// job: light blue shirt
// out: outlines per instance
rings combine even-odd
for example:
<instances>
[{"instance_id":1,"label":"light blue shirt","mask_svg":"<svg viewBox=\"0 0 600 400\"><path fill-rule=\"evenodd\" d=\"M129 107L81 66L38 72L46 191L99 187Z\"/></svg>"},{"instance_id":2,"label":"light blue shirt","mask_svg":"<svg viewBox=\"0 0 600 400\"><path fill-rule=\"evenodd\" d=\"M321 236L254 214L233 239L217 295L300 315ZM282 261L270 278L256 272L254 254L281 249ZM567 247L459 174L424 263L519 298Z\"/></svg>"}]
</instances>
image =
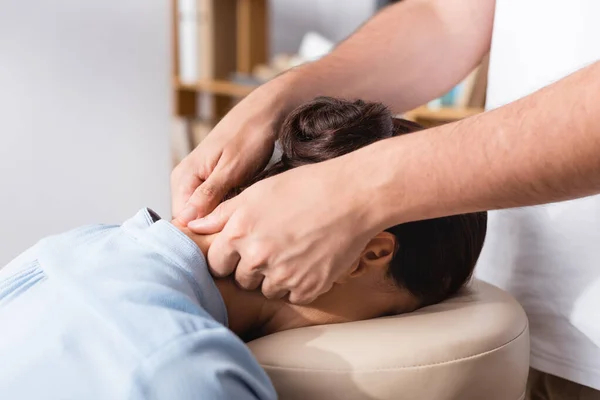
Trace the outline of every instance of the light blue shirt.
<instances>
[{"instance_id":1,"label":"light blue shirt","mask_svg":"<svg viewBox=\"0 0 600 400\"><path fill-rule=\"evenodd\" d=\"M87 399L192 399L211 400L276 399L276 394L268 378L243 342L227 329L227 315L224 303L207 269L205 258L193 242L176 228L146 208L120 226L95 225L44 239L0 270L0 399Z\"/></svg>"}]
</instances>

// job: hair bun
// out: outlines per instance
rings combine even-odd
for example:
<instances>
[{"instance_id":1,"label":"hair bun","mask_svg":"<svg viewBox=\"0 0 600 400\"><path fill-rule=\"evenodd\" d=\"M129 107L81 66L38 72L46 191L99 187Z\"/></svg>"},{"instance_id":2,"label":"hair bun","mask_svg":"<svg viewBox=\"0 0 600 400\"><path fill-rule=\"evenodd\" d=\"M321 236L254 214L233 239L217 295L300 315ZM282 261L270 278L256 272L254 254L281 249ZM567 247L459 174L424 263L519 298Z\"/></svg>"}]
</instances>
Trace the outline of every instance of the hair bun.
<instances>
[{"instance_id":1,"label":"hair bun","mask_svg":"<svg viewBox=\"0 0 600 400\"><path fill-rule=\"evenodd\" d=\"M382 139L394 136L394 127L392 115L388 108L380 103L368 103L360 100L354 101L348 101L327 97L320 97L295 109L284 121L279 136L283 153L281 161L288 168L324 161L350 152Z\"/></svg>"},{"instance_id":2,"label":"hair bun","mask_svg":"<svg viewBox=\"0 0 600 400\"><path fill-rule=\"evenodd\" d=\"M278 174L299 166L321 162L352 152L380 140L417 131L423 129L420 125L406 120L393 118L389 109L380 103L358 101L347 101L329 97L319 97L297 108L290 113L284 121L279 132L279 137L282 153L281 159L263 170L247 182L247 186L237 187L231 190L224 198L228 199L238 194L245 188L261 180Z\"/></svg>"}]
</instances>

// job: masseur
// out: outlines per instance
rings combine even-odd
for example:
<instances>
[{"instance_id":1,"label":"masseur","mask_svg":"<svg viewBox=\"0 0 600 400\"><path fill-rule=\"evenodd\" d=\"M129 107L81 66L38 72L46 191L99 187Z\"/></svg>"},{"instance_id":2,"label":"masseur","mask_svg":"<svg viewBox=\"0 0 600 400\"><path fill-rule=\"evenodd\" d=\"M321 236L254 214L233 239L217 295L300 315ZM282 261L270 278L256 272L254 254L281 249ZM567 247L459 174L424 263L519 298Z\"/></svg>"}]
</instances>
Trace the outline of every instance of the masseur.
<instances>
[{"instance_id":1,"label":"masseur","mask_svg":"<svg viewBox=\"0 0 600 400\"><path fill-rule=\"evenodd\" d=\"M596 0L552 1L433 0L406 0L384 10L322 60L291 71L257 89L226 116L211 134L173 173L174 213L183 223L206 216L188 225L202 234L223 230L209 251L209 261L216 274L233 273L240 284L249 289L261 285L266 297L288 294L292 302L306 302L327 291L373 235L387 227L407 221L480 210L530 206L593 195L600 192L600 63L595 62L600 56L600 4ZM526 309L531 323L531 350L530 398L600 398L600 317L596 308L600 301L600 196L569 202L499 211L490 214L489 236L479 268L479 276L512 292ZM275 129L289 109L320 94L385 102L397 112L408 110L443 94L468 74L492 47L487 106L493 111L417 134L385 140L348 155L316 165L305 166L258 183L239 196L216 207L224 194L264 166L273 148Z\"/></svg>"}]
</instances>

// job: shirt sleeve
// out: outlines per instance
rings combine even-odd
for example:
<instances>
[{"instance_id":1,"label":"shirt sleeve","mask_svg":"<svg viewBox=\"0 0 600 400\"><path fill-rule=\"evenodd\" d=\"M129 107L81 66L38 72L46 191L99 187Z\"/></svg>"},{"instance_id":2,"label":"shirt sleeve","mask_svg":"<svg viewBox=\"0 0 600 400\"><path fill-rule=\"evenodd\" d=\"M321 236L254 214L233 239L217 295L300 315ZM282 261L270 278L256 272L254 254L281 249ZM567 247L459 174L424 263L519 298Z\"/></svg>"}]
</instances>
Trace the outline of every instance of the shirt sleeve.
<instances>
[{"instance_id":1,"label":"shirt sleeve","mask_svg":"<svg viewBox=\"0 0 600 400\"><path fill-rule=\"evenodd\" d=\"M147 358L137 372L134 382L132 399L168 399L191 400L201 399L228 400L232 399L241 400L266 400L277 399L276 393L269 379L243 342L227 329L223 327L203 330L187 335L172 342L163 349Z\"/></svg>"}]
</instances>

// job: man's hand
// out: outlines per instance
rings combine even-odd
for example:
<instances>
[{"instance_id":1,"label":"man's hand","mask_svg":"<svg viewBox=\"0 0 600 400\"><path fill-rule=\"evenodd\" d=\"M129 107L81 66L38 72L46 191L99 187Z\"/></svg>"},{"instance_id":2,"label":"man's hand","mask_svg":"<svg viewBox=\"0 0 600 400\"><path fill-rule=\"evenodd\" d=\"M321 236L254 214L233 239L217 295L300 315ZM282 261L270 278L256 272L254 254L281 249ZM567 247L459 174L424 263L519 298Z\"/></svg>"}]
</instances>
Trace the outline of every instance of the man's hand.
<instances>
[{"instance_id":1,"label":"man's hand","mask_svg":"<svg viewBox=\"0 0 600 400\"><path fill-rule=\"evenodd\" d=\"M203 216L211 212L228 192L234 187L242 184L266 165L273 151L274 136L271 131L272 127L264 123L241 120L232 110L213 130L204 141L175 168L172 174L173 216L185 224L199 216Z\"/></svg>"},{"instance_id":2,"label":"man's hand","mask_svg":"<svg viewBox=\"0 0 600 400\"><path fill-rule=\"evenodd\" d=\"M283 115L291 108L295 107L295 97L284 92L293 90L292 75L286 73L284 77L268 83L255 90L235 107L220 121L203 142L174 169L171 178L173 216L184 224L198 217L203 217L212 211L232 188L242 185L265 167L272 153L278 126Z\"/></svg>"},{"instance_id":3,"label":"man's hand","mask_svg":"<svg viewBox=\"0 0 600 400\"><path fill-rule=\"evenodd\" d=\"M279 120L295 107L319 95L326 95L350 99L357 98L383 102L397 112L408 110L444 93L472 70L488 50L490 44L495 0L431 0L429 1L401 2L386 8L340 45L328 56L284 74L257 89L244 99L216 126L207 139L176 168L172 175L173 216L183 223L208 214L231 188L242 184L267 163L274 141L274 136Z\"/></svg>"},{"instance_id":4,"label":"man's hand","mask_svg":"<svg viewBox=\"0 0 600 400\"><path fill-rule=\"evenodd\" d=\"M320 164L301 167L256 183L236 197L219 205L214 212L205 218L191 222L189 228L198 233L207 234L221 231L209 249L208 260L212 273L218 276L224 276L235 272L235 279L245 289L254 289L262 283L262 291L267 298L276 298L284 296L289 292L291 303L308 303L331 288L333 282L349 269L369 240L377 232L371 232L365 219L365 206L353 182L357 180L344 178L347 169L343 157Z\"/></svg>"}]
</instances>

